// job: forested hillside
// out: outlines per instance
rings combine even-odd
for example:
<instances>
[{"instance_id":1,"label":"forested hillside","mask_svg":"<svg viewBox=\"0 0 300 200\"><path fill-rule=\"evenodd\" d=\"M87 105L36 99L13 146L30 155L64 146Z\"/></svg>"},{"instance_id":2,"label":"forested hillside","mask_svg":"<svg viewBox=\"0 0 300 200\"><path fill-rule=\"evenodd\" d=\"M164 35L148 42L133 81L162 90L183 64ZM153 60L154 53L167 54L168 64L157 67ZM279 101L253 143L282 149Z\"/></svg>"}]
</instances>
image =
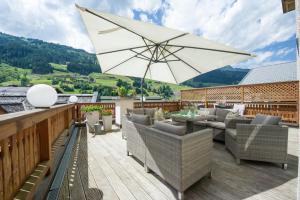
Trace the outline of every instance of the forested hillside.
<instances>
[{"instance_id":1,"label":"forested hillside","mask_svg":"<svg viewBox=\"0 0 300 200\"><path fill-rule=\"evenodd\" d=\"M0 86L28 86L39 83L45 83L53 86L58 90L65 93L89 93L96 91L103 95L119 95L119 93L124 93L133 95L140 94L140 79L131 77L124 77L105 74L101 74L100 67L95 55L82 50L62 45L46 42L39 40L13 36L4 33L0 33ZM206 73L179 85L171 84L166 84L148 80L146 81L144 94L149 95L161 96L168 98L178 91L190 87L206 87L220 85L229 85L236 84L245 76L248 71L247 69L238 69L227 66L222 68Z\"/></svg>"},{"instance_id":2,"label":"forested hillside","mask_svg":"<svg viewBox=\"0 0 300 200\"><path fill-rule=\"evenodd\" d=\"M52 73L53 69L50 63L53 63L67 65L69 71L73 72L87 75L93 72L100 72L100 68L95 55L88 53L84 50L76 49L67 46L50 43L39 40L13 36L2 33L0 33L0 59L1 63L5 63L19 68L28 69L32 69L32 72L38 74L45 74Z\"/></svg>"}]
</instances>

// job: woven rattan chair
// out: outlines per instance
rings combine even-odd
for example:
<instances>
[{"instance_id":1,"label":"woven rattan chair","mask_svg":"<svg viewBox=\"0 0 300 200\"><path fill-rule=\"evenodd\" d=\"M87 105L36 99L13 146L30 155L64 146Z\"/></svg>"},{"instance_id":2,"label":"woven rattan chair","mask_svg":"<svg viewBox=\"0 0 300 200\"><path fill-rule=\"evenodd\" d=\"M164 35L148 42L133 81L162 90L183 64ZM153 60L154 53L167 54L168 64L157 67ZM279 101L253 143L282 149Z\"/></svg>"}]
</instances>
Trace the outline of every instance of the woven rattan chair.
<instances>
[{"instance_id":1,"label":"woven rattan chair","mask_svg":"<svg viewBox=\"0 0 300 200\"><path fill-rule=\"evenodd\" d=\"M282 168L287 169L287 155L288 133L288 127L279 125L261 124L244 124L250 122L249 120L235 121L232 120L230 124L226 124L225 142L226 148L235 156L237 164L240 164L240 160L249 160L270 162L282 164Z\"/></svg>"}]
</instances>

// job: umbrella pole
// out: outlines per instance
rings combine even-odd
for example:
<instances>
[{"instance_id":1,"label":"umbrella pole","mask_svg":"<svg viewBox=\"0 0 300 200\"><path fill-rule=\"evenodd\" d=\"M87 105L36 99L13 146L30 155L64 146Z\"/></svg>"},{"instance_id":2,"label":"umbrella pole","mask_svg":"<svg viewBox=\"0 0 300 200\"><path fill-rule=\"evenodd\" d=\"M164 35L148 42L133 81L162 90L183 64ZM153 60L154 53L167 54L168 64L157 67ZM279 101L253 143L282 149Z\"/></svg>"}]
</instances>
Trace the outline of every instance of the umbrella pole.
<instances>
[{"instance_id":1,"label":"umbrella pole","mask_svg":"<svg viewBox=\"0 0 300 200\"><path fill-rule=\"evenodd\" d=\"M143 101L143 90L144 78L141 78L141 107L144 108Z\"/></svg>"},{"instance_id":2,"label":"umbrella pole","mask_svg":"<svg viewBox=\"0 0 300 200\"><path fill-rule=\"evenodd\" d=\"M141 107L144 108L143 99L143 87L145 78L150 66L156 52L159 46L157 45L154 50L152 54L151 59L150 59L144 75L141 81L141 99L142 97L141 102Z\"/></svg>"}]
</instances>

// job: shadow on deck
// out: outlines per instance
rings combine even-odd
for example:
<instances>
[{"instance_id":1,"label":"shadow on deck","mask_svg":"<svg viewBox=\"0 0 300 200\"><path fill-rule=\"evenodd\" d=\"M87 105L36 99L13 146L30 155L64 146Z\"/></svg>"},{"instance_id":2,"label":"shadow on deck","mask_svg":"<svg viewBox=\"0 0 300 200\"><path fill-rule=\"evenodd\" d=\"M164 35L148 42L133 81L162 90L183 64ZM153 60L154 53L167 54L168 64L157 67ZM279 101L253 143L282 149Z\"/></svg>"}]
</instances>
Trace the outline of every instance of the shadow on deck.
<instances>
[{"instance_id":1,"label":"shadow on deck","mask_svg":"<svg viewBox=\"0 0 300 200\"><path fill-rule=\"evenodd\" d=\"M133 158L126 156L126 142L121 137L121 132L117 130L107 134L94 136L87 134L85 128L81 128L72 155L73 159L69 166L67 174L65 175L63 185L60 191L59 199L106 199L110 200L117 199L155 199L159 200L168 199L176 199L177 192L153 173L145 173L142 165ZM185 194L185 199L193 200L200 199L228 200L243 199L296 199L298 159L296 156L289 155L288 164L288 170L282 170L279 165L270 163L247 161L243 161L241 165L237 165L233 157L225 148L224 144L218 143L214 143L213 158L213 175L212 179L204 178L188 189Z\"/></svg>"}]
</instances>

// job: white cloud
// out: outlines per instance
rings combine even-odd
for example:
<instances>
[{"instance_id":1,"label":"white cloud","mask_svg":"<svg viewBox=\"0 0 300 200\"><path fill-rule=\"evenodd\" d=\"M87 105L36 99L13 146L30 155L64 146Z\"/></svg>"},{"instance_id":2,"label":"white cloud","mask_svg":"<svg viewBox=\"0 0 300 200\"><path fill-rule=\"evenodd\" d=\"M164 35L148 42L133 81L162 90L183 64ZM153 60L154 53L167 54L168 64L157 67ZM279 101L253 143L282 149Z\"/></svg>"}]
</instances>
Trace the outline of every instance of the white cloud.
<instances>
[{"instance_id":1,"label":"white cloud","mask_svg":"<svg viewBox=\"0 0 300 200\"><path fill-rule=\"evenodd\" d=\"M0 6L0 31L10 34L20 36L39 39L51 42L63 44L77 48L84 49L93 53L93 48L83 23L75 6L75 2L82 6L92 8L96 10L110 12L119 15L133 18L133 9L134 9L146 12L155 12L161 5L161 0L133 0L113 0L115 1L107 0L59 0L2 0Z\"/></svg>"},{"instance_id":2,"label":"white cloud","mask_svg":"<svg viewBox=\"0 0 300 200\"><path fill-rule=\"evenodd\" d=\"M141 10L145 12L152 13L156 11L161 7L162 1L163 0L133 0L133 4L132 8L137 10Z\"/></svg>"},{"instance_id":3,"label":"white cloud","mask_svg":"<svg viewBox=\"0 0 300 200\"><path fill-rule=\"evenodd\" d=\"M251 51L265 47L275 42L279 42L287 40L295 34L295 15L293 12L286 14L282 14L281 1L279 0L266 0L262 2L261 0L224 0L220 1L200 0L166 0L168 5L165 10L165 14L163 17L163 24L167 26L195 33L199 33L206 38L218 41L245 50Z\"/></svg>"},{"instance_id":4,"label":"white cloud","mask_svg":"<svg viewBox=\"0 0 300 200\"><path fill-rule=\"evenodd\" d=\"M147 22L149 20L147 16L147 15L142 13L141 15L140 13L140 19L145 22Z\"/></svg>"},{"instance_id":5,"label":"white cloud","mask_svg":"<svg viewBox=\"0 0 300 200\"><path fill-rule=\"evenodd\" d=\"M283 59L282 54L288 55L287 54L293 51L295 51L295 49L291 48L282 48L284 49L280 49L277 51L259 51L255 52L256 55L258 55L254 58L242 63L235 65L233 65L233 67L242 68L254 68L264 66L272 65L281 63L290 62L294 60L289 60Z\"/></svg>"},{"instance_id":6,"label":"white cloud","mask_svg":"<svg viewBox=\"0 0 300 200\"><path fill-rule=\"evenodd\" d=\"M291 12L286 14L282 14L281 0L266 0L262 2L261 0L224 0L220 1L202 0L121 0L2 0L0 6L0 31L14 35L40 39L48 41L68 45L77 48L81 48L92 52L93 48L87 34L83 23L74 5L76 3L82 6L133 18L133 9L141 11L140 16L141 20L146 21L151 21L146 14L155 15L159 9L164 10L163 15L162 24L174 28L200 34L207 38L231 45L241 49L250 51L255 53L257 57L239 65L243 67L250 67L273 62L275 55L279 60L290 53L291 53L293 48L284 48L277 51L264 51L261 49L273 43L284 41L295 34L295 13Z\"/></svg>"},{"instance_id":7,"label":"white cloud","mask_svg":"<svg viewBox=\"0 0 300 200\"><path fill-rule=\"evenodd\" d=\"M277 56L281 56L282 57L287 55L291 53L291 52L295 52L296 51L295 48L291 48L285 47L286 48L279 49L276 53Z\"/></svg>"}]
</instances>

